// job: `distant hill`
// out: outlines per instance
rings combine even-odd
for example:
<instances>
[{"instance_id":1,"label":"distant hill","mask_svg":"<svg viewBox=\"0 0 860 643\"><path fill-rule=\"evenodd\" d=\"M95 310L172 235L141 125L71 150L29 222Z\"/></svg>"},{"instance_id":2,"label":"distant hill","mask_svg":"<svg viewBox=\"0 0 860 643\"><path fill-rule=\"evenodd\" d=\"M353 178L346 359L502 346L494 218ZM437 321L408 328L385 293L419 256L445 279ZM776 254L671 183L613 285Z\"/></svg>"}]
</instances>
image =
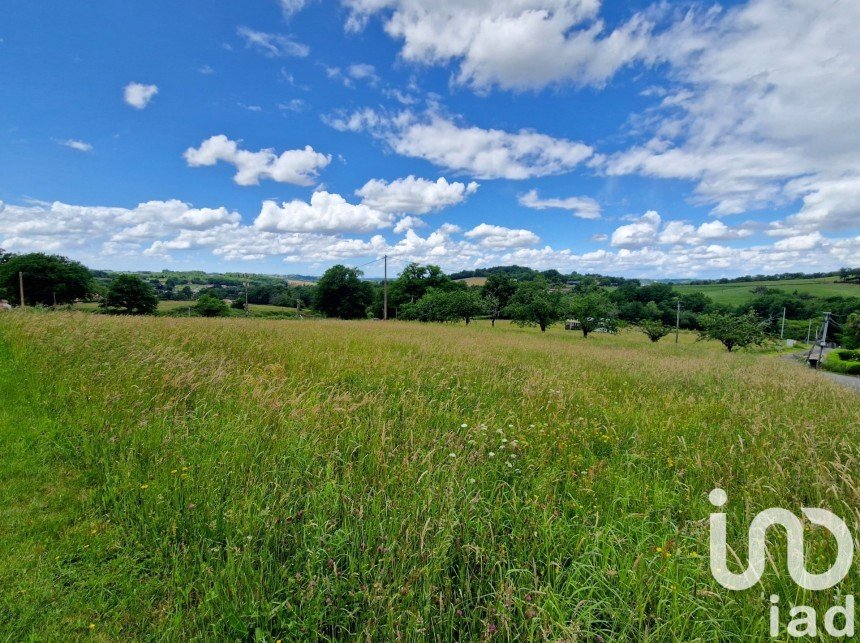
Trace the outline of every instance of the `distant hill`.
<instances>
[{"instance_id":1,"label":"distant hill","mask_svg":"<svg viewBox=\"0 0 860 643\"><path fill-rule=\"evenodd\" d=\"M681 293L702 292L717 303L735 306L742 304L753 299L757 288L771 288L778 289L788 292L796 292L823 298L840 296L845 297L860 297L860 284L855 283L838 281L836 276L800 279L789 279L697 284L673 284L674 288Z\"/></svg>"}]
</instances>

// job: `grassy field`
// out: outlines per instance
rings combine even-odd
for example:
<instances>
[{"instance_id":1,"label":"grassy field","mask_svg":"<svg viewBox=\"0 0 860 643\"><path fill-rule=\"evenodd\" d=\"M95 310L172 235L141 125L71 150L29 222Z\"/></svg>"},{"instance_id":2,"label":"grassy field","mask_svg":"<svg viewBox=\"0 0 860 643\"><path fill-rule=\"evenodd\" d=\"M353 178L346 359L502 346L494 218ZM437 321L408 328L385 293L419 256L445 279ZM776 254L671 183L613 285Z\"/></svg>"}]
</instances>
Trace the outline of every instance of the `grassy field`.
<instances>
[{"instance_id":1,"label":"grassy field","mask_svg":"<svg viewBox=\"0 0 860 643\"><path fill-rule=\"evenodd\" d=\"M747 524L765 507L826 506L844 518L856 535L860 510L860 407L856 395L804 368L772 356L732 354L683 334L681 343L650 344L641 333L590 336L500 325L436 326L405 323L115 317L69 312L12 312L0 318L0 640L380 640L734 641L767 639L768 594L822 608L833 605L834 591L805 593L785 572L785 546L776 538L762 585L738 594L717 586L708 568L708 492L718 485L728 491L730 543L745 561ZM828 567L835 547L815 530L806 540L814 570ZM844 594L860 592L856 570L840 586Z\"/></svg>"},{"instance_id":2,"label":"grassy field","mask_svg":"<svg viewBox=\"0 0 860 643\"><path fill-rule=\"evenodd\" d=\"M178 311L185 310L194 306L196 302L192 301L170 300L160 300L158 306L158 314L174 314ZM293 307L285 307L268 305L250 304L250 310L252 313L275 314L295 314L297 310ZM95 312L99 311L99 304L95 302L76 303L73 307L77 310L88 312ZM242 315L244 311L233 311L237 314Z\"/></svg>"},{"instance_id":3,"label":"grassy field","mask_svg":"<svg viewBox=\"0 0 860 643\"><path fill-rule=\"evenodd\" d=\"M836 296L860 298L860 285L847 283L838 283L834 277L827 278L769 281L762 281L742 283L715 284L701 285L675 284L674 288L680 292L703 292L718 303L736 306L751 300L754 296L752 290L757 287L777 288L789 292L795 291L821 297L831 297Z\"/></svg>"}]
</instances>

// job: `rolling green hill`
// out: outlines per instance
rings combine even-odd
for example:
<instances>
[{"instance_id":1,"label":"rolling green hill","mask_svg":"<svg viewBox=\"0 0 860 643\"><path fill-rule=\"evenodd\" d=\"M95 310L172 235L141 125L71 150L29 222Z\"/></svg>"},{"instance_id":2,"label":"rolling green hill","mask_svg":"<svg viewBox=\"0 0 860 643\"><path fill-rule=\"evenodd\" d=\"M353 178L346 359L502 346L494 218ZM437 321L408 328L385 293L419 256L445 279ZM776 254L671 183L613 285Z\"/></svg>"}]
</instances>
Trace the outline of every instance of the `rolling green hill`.
<instances>
[{"instance_id":1,"label":"rolling green hill","mask_svg":"<svg viewBox=\"0 0 860 643\"><path fill-rule=\"evenodd\" d=\"M790 292L806 293L818 297L831 297L836 296L860 298L860 285L856 284L838 282L835 277L826 277L822 278L745 282L708 284L704 285L680 284L673 285L681 293L702 292L711 298L717 303L736 306L750 300L754 297L753 290L758 287L776 288Z\"/></svg>"}]
</instances>

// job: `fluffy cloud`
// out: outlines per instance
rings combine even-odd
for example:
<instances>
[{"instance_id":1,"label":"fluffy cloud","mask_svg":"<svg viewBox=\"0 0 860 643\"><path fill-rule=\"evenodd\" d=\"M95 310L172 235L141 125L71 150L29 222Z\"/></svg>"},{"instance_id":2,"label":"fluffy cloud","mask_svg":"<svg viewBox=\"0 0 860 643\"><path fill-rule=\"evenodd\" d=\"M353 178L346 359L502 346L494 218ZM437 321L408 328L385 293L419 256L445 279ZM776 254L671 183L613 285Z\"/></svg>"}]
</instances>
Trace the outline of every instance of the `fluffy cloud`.
<instances>
[{"instance_id":1,"label":"fluffy cloud","mask_svg":"<svg viewBox=\"0 0 860 643\"><path fill-rule=\"evenodd\" d=\"M539 198L537 190L532 190L527 193L519 197L519 203L528 208L541 210L546 209L563 209L571 211L573 216L584 219L596 219L600 218L600 206L597 201L589 197L548 198L544 199Z\"/></svg>"},{"instance_id":2,"label":"fluffy cloud","mask_svg":"<svg viewBox=\"0 0 860 643\"><path fill-rule=\"evenodd\" d=\"M644 214L635 222L618 227L611 235L611 245L621 247L641 247L651 245L655 243L661 220L660 215L655 211L649 211Z\"/></svg>"},{"instance_id":3,"label":"fluffy cloud","mask_svg":"<svg viewBox=\"0 0 860 643\"><path fill-rule=\"evenodd\" d=\"M80 140L74 139L65 139L63 140L57 140L56 143L70 148L78 151L85 152L91 152L93 148L92 144Z\"/></svg>"},{"instance_id":4,"label":"fluffy cloud","mask_svg":"<svg viewBox=\"0 0 860 643\"><path fill-rule=\"evenodd\" d=\"M131 106L141 110L145 108L158 92L158 88L155 84L150 85L132 82L125 86L124 91L124 101Z\"/></svg>"},{"instance_id":5,"label":"fluffy cloud","mask_svg":"<svg viewBox=\"0 0 860 643\"><path fill-rule=\"evenodd\" d=\"M449 182L442 176L435 182L411 176L388 183L384 180L372 179L354 193L362 198L362 203L370 207L384 212L395 213L424 214L463 202L467 196L475 193L478 188L477 182L471 182L467 185L460 182Z\"/></svg>"},{"instance_id":6,"label":"fluffy cloud","mask_svg":"<svg viewBox=\"0 0 860 643\"><path fill-rule=\"evenodd\" d=\"M339 196L320 194L316 203L279 207L265 206L254 225L243 225L239 214L223 208L196 208L177 200L145 202L133 208L70 205L58 202L25 206L7 205L0 220L0 247L20 252L37 250L59 252L96 266L121 262L138 267L162 268L163 261L190 256L198 267L207 255L217 262L278 258L288 263L341 262L351 263L385 255L403 261L433 262L448 270L515 264L571 271L668 277L828 269L860 264L860 236L834 240L822 235L794 235L768 245L734 248L712 242L628 247L577 254L569 249L537 245L539 239L532 232L482 224L464 233L459 227L446 223L423 236L416 231L421 220L405 218L398 221L400 239L389 241L379 233L366 238L349 237L338 231L352 228L369 231L389 225L388 213L369 214L371 223L360 214L366 206L346 204ZM657 237L671 226L654 226L654 217L648 216Z\"/></svg>"},{"instance_id":7,"label":"fluffy cloud","mask_svg":"<svg viewBox=\"0 0 860 643\"><path fill-rule=\"evenodd\" d=\"M510 248L534 245L540 241L539 237L531 231L523 229L512 229L500 226L483 223L463 234L467 238L477 240L480 245L495 248Z\"/></svg>"},{"instance_id":8,"label":"fluffy cloud","mask_svg":"<svg viewBox=\"0 0 860 643\"><path fill-rule=\"evenodd\" d=\"M176 199L165 201L149 201L130 208L70 205L58 202L33 206L7 206L0 224L0 235L3 239L3 247L22 251L35 250L67 252L71 249L89 248L97 256L108 256L122 251L139 252L145 244L161 237L171 236L182 230L198 231L226 224L237 224L241 219L240 215L225 208L197 208Z\"/></svg>"},{"instance_id":9,"label":"fluffy cloud","mask_svg":"<svg viewBox=\"0 0 860 643\"><path fill-rule=\"evenodd\" d=\"M616 228L611 237L611 245L623 248L640 248L658 245L694 245L719 240L738 239L751 236L754 232L749 226L731 227L718 220L702 223L698 227L682 221L669 221L662 225L662 217L655 211L648 211L631 223Z\"/></svg>"},{"instance_id":10,"label":"fluffy cloud","mask_svg":"<svg viewBox=\"0 0 860 643\"><path fill-rule=\"evenodd\" d=\"M258 217L254 222L255 228L268 231L295 232L368 232L391 226L394 216L363 204L354 205L347 202L339 195L321 191L313 193L310 203L299 200L283 203L280 207L273 201L265 201Z\"/></svg>"},{"instance_id":11,"label":"fluffy cloud","mask_svg":"<svg viewBox=\"0 0 860 643\"><path fill-rule=\"evenodd\" d=\"M419 0L342 0L352 11L347 24L349 30L361 30L369 17L377 13L384 14L386 33L403 41L402 58L427 65L460 62L455 81L481 90L494 86L519 90L538 89L552 83L566 82L601 85L618 69L642 56L648 46L652 24L640 14L613 30L608 30L598 16L599 0Z\"/></svg>"},{"instance_id":12,"label":"fluffy cloud","mask_svg":"<svg viewBox=\"0 0 860 643\"><path fill-rule=\"evenodd\" d=\"M523 179L567 172L592 155L592 149L584 144L527 130L513 132L460 125L432 110L420 116L407 111L392 116L382 115L366 108L350 115L326 119L331 126L342 131L367 131L386 142L391 149L404 156L422 158L449 170L467 173L480 179Z\"/></svg>"},{"instance_id":13,"label":"fluffy cloud","mask_svg":"<svg viewBox=\"0 0 860 643\"><path fill-rule=\"evenodd\" d=\"M239 143L229 139L224 135L216 135L202 142L199 148L189 148L183 155L190 167L213 166L220 160L234 165L237 170L234 180L237 184L246 186L259 184L260 179L271 179L277 182L308 186L315 183L319 170L326 167L331 161L331 156L316 152L309 145L301 150L288 150L277 156L273 149L265 149L255 152L239 149Z\"/></svg>"},{"instance_id":14,"label":"fluffy cloud","mask_svg":"<svg viewBox=\"0 0 860 643\"><path fill-rule=\"evenodd\" d=\"M640 174L656 177L686 179L695 182L695 202L712 205L717 214L733 214L802 200L801 210L770 230L775 235L796 235L816 231L860 229L860 165L855 151L860 147L860 66L855 25L860 21L860 2L809 3L802 0L753 0L723 12L693 13L653 39L650 50L654 60L669 62L670 81L658 106L642 120L652 129L650 141L604 158L607 174Z\"/></svg>"},{"instance_id":15,"label":"fluffy cloud","mask_svg":"<svg viewBox=\"0 0 860 643\"><path fill-rule=\"evenodd\" d=\"M246 48L253 49L270 58L283 57L307 57L311 51L308 46L294 41L285 35L257 31L245 26L239 26L236 33L245 41Z\"/></svg>"}]
</instances>

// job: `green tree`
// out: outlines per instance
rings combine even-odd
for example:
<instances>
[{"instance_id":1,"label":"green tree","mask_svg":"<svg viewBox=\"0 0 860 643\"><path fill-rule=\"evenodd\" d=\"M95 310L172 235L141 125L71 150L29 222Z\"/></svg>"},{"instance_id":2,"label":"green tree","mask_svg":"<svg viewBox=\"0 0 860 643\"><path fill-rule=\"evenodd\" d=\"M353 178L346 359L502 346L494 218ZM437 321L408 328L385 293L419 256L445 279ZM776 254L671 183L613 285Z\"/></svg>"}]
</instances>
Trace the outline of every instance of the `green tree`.
<instances>
[{"instance_id":1,"label":"green tree","mask_svg":"<svg viewBox=\"0 0 860 643\"><path fill-rule=\"evenodd\" d=\"M842 343L849 348L860 348L860 313L853 313L847 317L847 319L843 326L842 337Z\"/></svg>"},{"instance_id":2,"label":"green tree","mask_svg":"<svg viewBox=\"0 0 860 643\"><path fill-rule=\"evenodd\" d=\"M516 286L512 279L503 274L492 274L487 279L481 291L482 296L487 303L493 326L503 310L507 307L516 290Z\"/></svg>"},{"instance_id":3,"label":"green tree","mask_svg":"<svg viewBox=\"0 0 860 643\"><path fill-rule=\"evenodd\" d=\"M206 317L212 317L227 316L229 313L229 309L226 303L222 300L210 295L201 295L198 299L194 306L194 310L200 315Z\"/></svg>"},{"instance_id":4,"label":"green tree","mask_svg":"<svg viewBox=\"0 0 860 643\"><path fill-rule=\"evenodd\" d=\"M504 311L507 316L516 324L522 326L539 326L542 332L561 319L562 315L561 296L556 292L551 292L544 280L520 283Z\"/></svg>"},{"instance_id":5,"label":"green tree","mask_svg":"<svg viewBox=\"0 0 860 643\"><path fill-rule=\"evenodd\" d=\"M584 337L598 328L605 327L613 330L616 324L612 318L614 310L613 304L608 294L604 290L595 288L583 294L574 296L567 301L567 313L578 320Z\"/></svg>"},{"instance_id":6,"label":"green tree","mask_svg":"<svg viewBox=\"0 0 860 643\"><path fill-rule=\"evenodd\" d=\"M0 288L6 293L6 297L18 305L19 295L18 278L19 272L23 273L26 304L34 305L39 304L49 306L55 302L59 304L71 303L79 299L84 299L92 292L93 284L91 271L80 263L61 256L33 253L13 256L4 263L0 264Z\"/></svg>"},{"instance_id":7,"label":"green tree","mask_svg":"<svg viewBox=\"0 0 860 643\"><path fill-rule=\"evenodd\" d=\"M407 303L414 303L421 299L429 289L450 290L457 287L448 276L444 274L439 266L431 265L423 266L412 262L406 266L398 277L389 284L389 308L397 308Z\"/></svg>"},{"instance_id":8,"label":"green tree","mask_svg":"<svg viewBox=\"0 0 860 643\"><path fill-rule=\"evenodd\" d=\"M719 313L703 314L698 318L702 328L698 331L700 340L713 340L721 342L726 348L731 353L734 349L763 344L767 340L766 325L752 309L740 315L725 313Z\"/></svg>"},{"instance_id":9,"label":"green tree","mask_svg":"<svg viewBox=\"0 0 860 643\"><path fill-rule=\"evenodd\" d=\"M660 321L648 320L642 320L638 325L639 329L648 336L651 341L656 343L672 331L670 327L663 325Z\"/></svg>"},{"instance_id":10,"label":"green tree","mask_svg":"<svg viewBox=\"0 0 860 643\"><path fill-rule=\"evenodd\" d=\"M193 292L190 286L186 284L181 288L177 292L177 299L187 301L193 299Z\"/></svg>"},{"instance_id":11,"label":"green tree","mask_svg":"<svg viewBox=\"0 0 860 643\"><path fill-rule=\"evenodd\" d=\"M359 319L367 317L367 310L373 300L373 289L371 284L360 279L363 274L360 270L339 265L335 265L328 269L316 284L313 300L313 307L326 316L344 319Z\"/></svg>"},{"instance_id":12,"label":"green tree","mask_svg":"<svg viewBox=\"0 0 860 643\"><path fill-rule=\"evenodd\" d=\"M155 289L151 285L135 275L124 274L116 277L110 285L106 295L101 304L102 309L113 311L121 311L130 315L147 315L156 313L158 305L158 299Z\"/></svg>"},{"instance_id":13,"label":"green tree","mask_svg":"<svg viewBox=\"0 0 860 643\"><path fill-rule=\"evenodd\" d=\"M419 300L413 304L403 304L398 318L406 320L416 320L426 322L453 322L463 319L468 326L474 317L484 312L483 301L476 292L468 290L454 290L450 291L431 289Z\"/></svg>"}]
</instances>

